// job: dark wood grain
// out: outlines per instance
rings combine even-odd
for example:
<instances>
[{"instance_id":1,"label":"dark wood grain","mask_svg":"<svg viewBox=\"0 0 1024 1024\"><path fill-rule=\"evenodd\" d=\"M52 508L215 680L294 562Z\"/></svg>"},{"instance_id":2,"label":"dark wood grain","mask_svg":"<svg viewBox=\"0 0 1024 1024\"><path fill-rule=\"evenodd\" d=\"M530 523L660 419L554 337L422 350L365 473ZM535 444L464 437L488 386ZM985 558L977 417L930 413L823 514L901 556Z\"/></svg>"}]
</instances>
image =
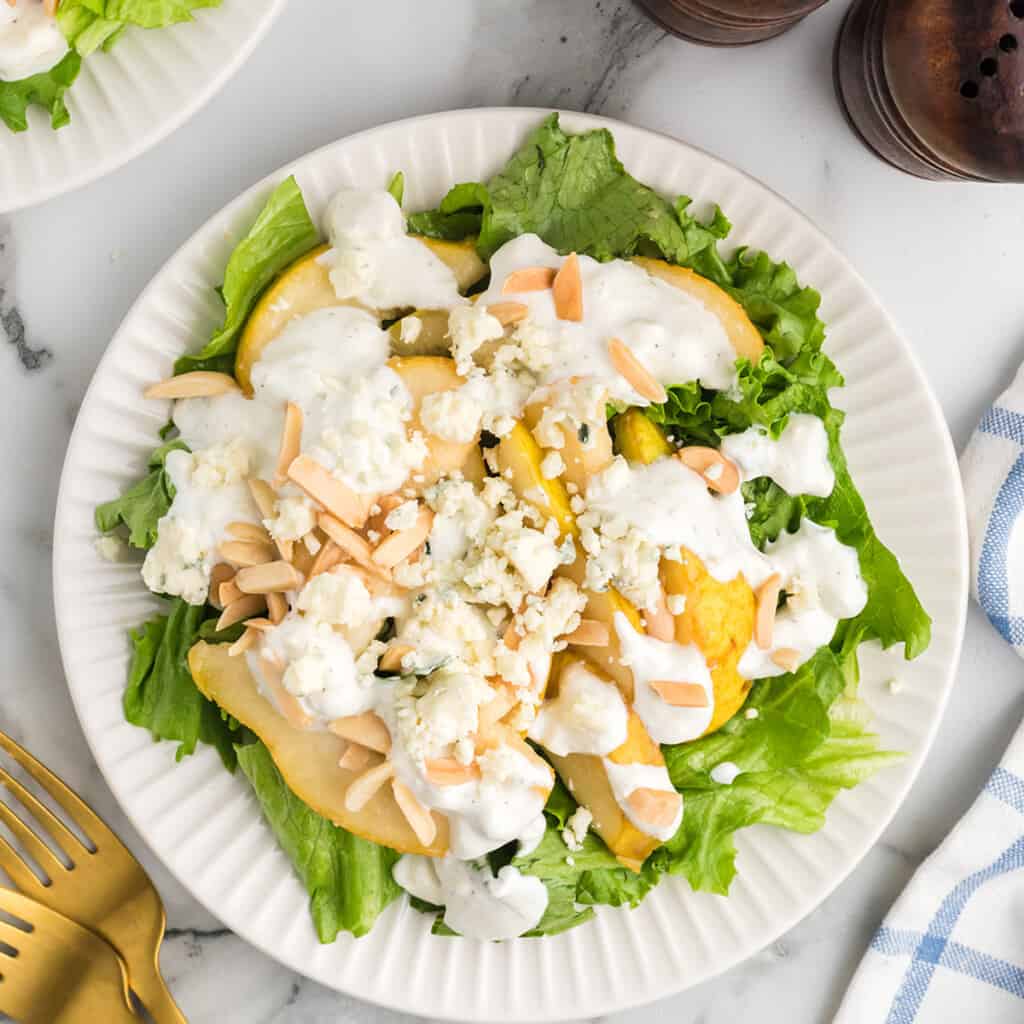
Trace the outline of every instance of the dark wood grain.
<instances>
[{"instance_id":1,"label":"dark wood grain","mask_svg":"<svg viewBox=\"0 0 1024 1024\"><path fill-rule=\"evenodd\" d=\"M827 0L636 0L657 21L670 32L689 40L707 45L722 46L746 45L774 37L794 26L807 15L824 4Z\"/></svg>"}]
</instances>

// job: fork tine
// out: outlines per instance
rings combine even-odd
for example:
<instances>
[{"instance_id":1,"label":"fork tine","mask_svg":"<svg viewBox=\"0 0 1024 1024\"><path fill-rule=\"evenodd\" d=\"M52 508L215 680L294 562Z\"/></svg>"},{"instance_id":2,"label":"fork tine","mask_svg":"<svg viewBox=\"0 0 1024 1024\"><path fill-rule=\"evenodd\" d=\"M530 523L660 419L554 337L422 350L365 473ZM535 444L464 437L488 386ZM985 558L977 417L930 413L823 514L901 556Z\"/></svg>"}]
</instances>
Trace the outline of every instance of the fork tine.
<instances>
[{"instance_id":1,"label":"fork tine","mask_svg":"<svg viewBox=\"0 0 1024 1024\"><path fill-rule=\"evenodd\" d=\"M41 839L27 826L20 819L6 803L0 802L0 821L7 825L30 854L47 873L66 870L65 865Z\"/></svg>"},{"instance_id":2,"label":"fork tine","mask_svg":"<svg viewBox=\"0 0 1024 1024\"><path fill-rule=\"evenodd\" d=\"M71 852L68 848L68 843L72 844L71 849L89 852L75 835L68 829L66 825L32 794L23 784L0 766L0 786L6 787L53 837L70 857Z\"/></svg>"},{"instance_id":3,"label":"fork tine","mask_svg":"<svg viewBox=\"0 0 1024 1024\"><path fill-rule=\"evenodd\" d=\"M12 924L4 920L0 920L0 941L11 947L20 954L23 952L27 941L31 941L31 933Z\"/></svg>"},{"instance_id":4,"label":"fork tine","mask_svg":"<svg viewBox=\"0 0 1024 1024\"><path fill-rule=\"evenodd\" d=\"M6 872L17 887L24 892L37 891L43 887L42 883L21 856L7 840L0 836L0 867Z\"/></svg>"},{"instance_id":5,"label":"fork tine","mask_svg":"<svg viewBox=\"0 0 1024 1024\"><path fill-rule=\"evenodd\" d=\"M112 841L120 843L101 818L60 779L6 734L0 730L0 746L32 776L68 814L98 848Z\"/></svg>"}]
</instances>

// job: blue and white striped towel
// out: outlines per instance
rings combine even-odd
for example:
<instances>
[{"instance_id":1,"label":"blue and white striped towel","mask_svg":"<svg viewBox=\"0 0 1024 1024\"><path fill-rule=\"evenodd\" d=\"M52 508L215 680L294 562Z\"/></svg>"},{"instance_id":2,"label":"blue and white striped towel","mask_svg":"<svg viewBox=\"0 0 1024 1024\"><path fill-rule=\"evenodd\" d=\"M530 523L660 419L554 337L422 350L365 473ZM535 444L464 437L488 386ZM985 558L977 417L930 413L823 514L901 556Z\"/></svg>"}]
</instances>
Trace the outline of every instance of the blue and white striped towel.
<instances>
[{"instance_id":1,"label":"blue and white striped towel","mask_svg":"<svg viewBox=\"0 0 1024 1024\"><path fill-rule=\"evenodd\" d=\"M920 867L875 936L846 994L835 1024L1022 1024L1024 1017L1024 731L1022 725L976 803L936 851ZM966 494L972 568L972 592L997 630L1024 657L1024 367L1010 387L985 414L961 458L960 465Z\"/></svg>"}]
</instances>

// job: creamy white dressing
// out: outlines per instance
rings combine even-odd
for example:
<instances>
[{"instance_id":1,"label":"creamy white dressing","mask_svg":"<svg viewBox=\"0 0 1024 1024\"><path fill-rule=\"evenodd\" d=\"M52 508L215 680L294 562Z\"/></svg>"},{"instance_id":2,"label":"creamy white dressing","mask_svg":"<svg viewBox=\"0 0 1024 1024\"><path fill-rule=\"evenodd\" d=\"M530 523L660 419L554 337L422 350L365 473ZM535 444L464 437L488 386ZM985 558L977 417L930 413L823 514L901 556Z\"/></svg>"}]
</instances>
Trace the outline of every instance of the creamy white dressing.
<instances>
[{"instance_id":1,"label":"creamy white dressing","mask_svg":"<svg viewBox=\"0 0 1024 1024\"><path fill-rule=\"evenodd\" d=\"M771 647L764 651L752 641L739 662L739 670L747 679L779 675L789 670L773 661L772 654L787 649L798 653L797 665L810 658L819 647L830 642L839 621L857 615L867 602L867 588L860 573L858 556L855 549L841 543L832 530L804 519L798 531L792 534L784 532L765 551L773 570L781 575L783 588L788 595L785 606L779 610L775 620Z\"/></svg>"},{"instance_id":2,"label":"creamy white dressing","mask_svg":"<svg viewBox=\"0 0 1024 1024\"><path fill-rule=\"evenodd\" d=\"M793 495L804 494L826 498L834 488L835 474L828 458L828 439L823 420L811 414L793 414L789 418L787 425L777 440L759 428L752 427L741 433L724 437L720 451L739 466L745 479L769 477L784 490Z\"/></svg>"},{"instance_id":3,"label":"creamy white dressing","mask_svg":"<svg viewBox=\"0 0 1024 1024\"><path fill-rule=\"evenodd\" d=\"M18 0L14 5L0 4L0 81L14 82L50 70L67 54L69 47L54 18L46 13L43 3L38 0Z\"/></svg>"},{"instance_id":4,"label":"creamy white dressing","mask_svg":"<svg viewBox=\"0 0 1024 1024\"><path fill-rule=\"evenodd\" d=\"M388 192L345 189L338 192L329 204L325 219L331 247L320 259L330 270L330 279L340 300L355 300L374 310L391 310L403 308L446 309L463 303L454 273L420 241L406 234L405 218L397 202Z\"/></svg>"},{"instance_id":5,"label":"creamy white dressing","mask_svg":"<svg viewBox=\"0 0 1024 1024\"><path fill-rule=\"evenodd\" d=\"M731 785L740 774L742 774L742 770L733 762L725 761L714 766L709 773L711 779L718 784L723 785Z\"/></svg>"},{"instance_id":6,"label":"creamy white dressing","mask_svg":"<svg viewBox=\"0 0 1024 1024\"><path fill-rule=\"evenodd\" d=\"M547 827L547 822L543 812L525 827L517 838L518 845L517 850L517 856L522 857L535 851L543 838Z\"/></svg>"},{"instance_id":7,"label":"creamy white dressing","mask_svg":"<svg viewBox=\"0 0 1024 1024\"><path fill-rule=\"evenodd\" d=\"M483 941L511 939L531 930L539 924L548 904L547 889L538 877L522 875L516 867L507 864L495 876L486 864L470 864L451 857L432 858L408 854L401 857L392 870L395 881L413 895L434 905L445 907L444 923L463 937Z\"/></svg>"},{"instance_id":8,"label":"creamy white dressing","mask_svg":"<svg viewBox=\"0 0 1024 1024\"><path fill-rule=\"evenodd\" d=\"M643 788L667 792L676 793L665 766L636 763L620 764L605 758L603 763L615 799L629 821L639 830L664 842L671 838L679 828L683 812L683 799L680 795L679 809L673 820L664 827L659 828L637 817L628 799L635 790Z\"/></svg>"},{"instance_id":9,"label":"creamy white dressing","mask_svg":"<svg viewBox=\"0 0 1024 1024\"><path fill-rule=\"evenodd\" d=\"M608 354L608 342L615 337L623 341L648 371L665 386L700 380L706 387L729 388L735 383L735 352L719 319L695 298L654 277L635 264L619 260L601 263L586 256L578 257L583 294L583 320L577 323L557 319L551 290L506 294L501 291L509 275L516 270L535 266L559 268L565 259L536 236L529 233L507 242L491 257L491 285L478 301L482 305L512 300L529 306L529 323L551 334L552 361L539 377L542 385L578 375L605 383L612 399L632 405L646 405L648 401L636 392L615 369Z\"/></svg>"},{"instance_id":10,"label":"creamy white dressing","mask_svg":"<svg viewBox=\"0 0 1024 1024\"><path fill-rule=\"evenodd\" d=\"M573 662L561 673L557 697L543 703L529 729L529 738L560 757L576 753L605 755L622 745L626 741L628 715L624 700L615 684L598 676L581 662Z\"/></svg>"},{"instance_id":11,"label":"creamy white dressing","mask_svg":"<svg viewBox=\"0 0 1024 1024\"><path fill-rule=\"evenodd\" d=\"M178 401L174 404L172 419L180 434L181 439L194 452L240 439L247 445L252 457L250 469L253 475L265 478L273 475L284 418L284 403L274 404L249 399L238 392L212 398L198 398Z\"/></svg>"},{"instance_id":12,"label":"creamy white dressing","mask_svg":"<svg viewBox=\"0 0 1024 1024\"><path fill-rule=\"evenodd\" d=\"M704 656L696 645L665 642L639 633L633 628L624 614L617 612L614 617L615 630L619 640L623 662L629 667L634 679L634 708L654 740L659 743L679 743L697 738L706 730L713 716L715 703L713 683ZM703 687L707 702L705 707L670 706L649 684L659 681L692 683Z\"/></svg>"}]
</instances>

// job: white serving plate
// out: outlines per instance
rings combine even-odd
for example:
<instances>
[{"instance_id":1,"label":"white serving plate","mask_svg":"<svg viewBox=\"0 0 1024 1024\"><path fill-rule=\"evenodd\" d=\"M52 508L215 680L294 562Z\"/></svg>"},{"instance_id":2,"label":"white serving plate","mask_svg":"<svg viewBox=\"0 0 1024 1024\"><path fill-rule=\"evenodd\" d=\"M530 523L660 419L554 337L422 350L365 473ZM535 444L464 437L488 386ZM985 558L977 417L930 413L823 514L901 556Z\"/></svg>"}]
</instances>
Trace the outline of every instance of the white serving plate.
<instances>
[{"instance_id":1,"label":"white serving plate","mask_svg":"<svg viewBox=\"0 0 1024 1024\"><path fill-rule=\"evenodd\" d=\"M219 8L196 10L195 20L157 30L129 29L109 53L97 52L84 59L79 77L65 95L72 122L57 131L51 130L49 113L35 106L28 111L29 129L13 134L0 122L0 213L27 207L76 188L113 171L163 139L195 114L240 68L284 6L287 0L224 0Z\"/></svg>"},{"instance_id":2,"label":"white serving plate","mask_svg":"<svg viewBox=\"0 0 1024 1024\"><path fill-rule=\"evenodd\" d=\"M497 170L546 112L520 109L485 109L431 115L368 130L318 150L259 183L213 217L164 267L140 297L111 343L86 394L70 444L56 511L54 562L55 607L67 680L88 741L110 786L140 833L193 894L234 931L283 963L332 988L422 1016L481 1021L550 1020L599 1016L677 992L722 971L770 943L820 903L860 861L895 813L923 762L952 686L963 632L967 589L967 547L962 495L953 448L941 412L908 345L855 271L816 227L765 186L707 154L676 140L602 118L565 113L562 124L572 132L605 125L614 132L620 156L634 175L664 192L719 202L735 224L733 240L762 248L796 267L802 281L820 289L829 330L827 349L847 378L844 447L882 539L894 549L935 623L932 647L915 662L903 664L899 654L863 650L863 690L885 744L908 753L906 760L835 800L823 831L808 837L759 826L739 834L739 873L728 899L692 892L683 880L666 878L637 910L600 908L596 920L555 938L484 945L429 935L431 920L402 903L388 909L369 936L320 946L306 914L307 896L263 822L247 783L226 773L210 747L175 765L173 744L158 744L122 719L120 701L129 653L126 635L157 607L132 565L106 565L93 551L92 508L138 478L167 410L140 397L144 384L169 375L175 356L202 343L221 315L215 292L234 240L246 230L275 183L294 172L315 217L338 186L380 187L399 169L405 170L407 209L433 205L453 182L485 179ZM897 696L883 686L896 670L903 685Z\"/></svg>"}]
</instances>

